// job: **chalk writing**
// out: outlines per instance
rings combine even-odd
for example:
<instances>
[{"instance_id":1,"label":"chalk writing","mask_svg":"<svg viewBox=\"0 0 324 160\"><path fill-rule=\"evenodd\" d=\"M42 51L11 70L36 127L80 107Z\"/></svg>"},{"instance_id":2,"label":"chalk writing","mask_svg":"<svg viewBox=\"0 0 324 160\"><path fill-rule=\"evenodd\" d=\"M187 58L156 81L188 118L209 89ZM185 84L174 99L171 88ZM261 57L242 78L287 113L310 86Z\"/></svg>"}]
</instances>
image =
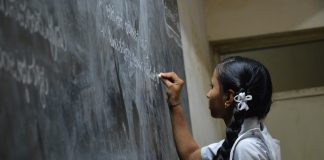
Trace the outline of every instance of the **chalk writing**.
<instances>
[{"instance_id":1,"label":"chalk writing","mask_svg":"<svg viewBox=\"0 0 324 160\"><path fill-rule=\"evenodd\" d=\"M44 67L42 67L36 64L35 61L34 57L32 57L32 62L29 64L27 63L26 58L17 59L13 58L12 53L9 53L2 49L1 45L0 47L0 70L2 70L10 74L16 81L25 85L30 85L35 87L38 88L41 105L44 109L46 106L46 97L48 94L49 89L48 80L45 75L45 71ZM25 99L28 104L30 101L30 95L28 89L26 89L25 92Z\"/></svg>"},{"instance_id":2,"label":"chalk writing","mask_svg":"<svg viewBox=\"0 0 324 160\"><path fill-rule=\"evenodd\" d=\"M15 2L15 0L11 0L7 1L3 0L0 0L0 11L4 13L5 16L10 17L17 21L19 25L27 30L31 33L39 33L43 38L48 40L51 44L62 49L66 52L66 47L65 43L61 29L58 25L55 25L54 20L51 16L47 16L45 21L42 17L43 13L39 10L35 8L31 9L30 10L27 6L28 3L24 1Z\"/></svg>"},{"instance_id":3,"label":"chalk writing","mask_svg":"<svg viewBox=\"0 0 324 160\"><path fill-rule=\"evenodd\" d=\"M117 13L112 5L107 2L103 2L103 0L99 0L98 5L98 6L104 14L103 13L104 18L109 20L113 22L122 30L129 36L133 38L132 39L136 40L143 49L146 50L148 46L148 40L143 37L140 36L138 32L139 31L135 29L129 21L124 21L121 15L122 14ZM104 21L108 23L110 22L106 21Z\"/></svg>"},{"instance_id":4,"label":"chalk writing","mask_svg":"<svg viewBox=\"0 0 324 160\"><path fill-rule=\"evenodd\" d=\"M174 23L177 24L177 16L174 14L172 12L167 6L164 6L165 12L165 17L166 17Z\"/></svg>"},{"instance_id":5,"label":"chalk writing","mask_svg":"<svg viewBox=\"0 0 324 160\"><path fill-rule=\"evenodd\" d=\"M109 28L103 28L101 31L102 35L107 39L110 46L120 53L122 53L125 61L129 62L130 67L133 67L141 71L147 75L151 80L159 82L157 75L158 74L155 69L153 66L153 68L147 63L145 63L137 58L132 51L133 49L129 49L125 42L120 39L114 38L112 36L111 32Z\"/></svg>"},{"instance_id":6,"label":"chalk writing","mask_svg":"<svg viewBox=\"0 0 324 160\"><path fill-rule=\"evenodd\" d=\"M100 27L100 31L102 35L109 45L118 52L122 53L124 60L128 62L129 63L129 67L134 68L144 73L149 78L154 81L159 82L157 75L158 74L156 71L155 67L151 67L148 57L146 57L148 61L143 61L139 59L135 56L134 50L137 50L128 46L127 46L123 39L115 38L112 35L110 28L111 23L105 19L107 19L115 23L117 27L119 27L127 35L133 39L137 42L139 42L140 46L144 51L147 50L148 42L148 41L141 37L140 37L138 32L130 23L123 20L120 14L116 13L112 5L102 1L103 0L99 0L98 7L100 7L103 11L105 13L106 17L104 15L104 21L105 23Z\"/></svg>"},{"instance_id":7,"label":"chalk writing","mask_svg":"<svg viewBox=\"0 0 324 160\"><path fill-rule=\"evenodd\" d=\"M177 33L177 32L174 31L172 27L166 24L167 30L167 34L169 37L170 38L174 39L177 45L177 46L181 47L182 46L181 42L181 38L180 37Z\"/></svg>"},{"instance_id":8,"label":"chalk writing","mask_svg":"<svg viewBox=\"0 0 324 160\"><path fill-rule=\"evenodd\" d=\"M29 91L26 87L25 90L25 99L27 103L30 103L30 100Z\"/></svg>"},{"instance_id":9,"label":"chalk writing","mask_svg":"<svg viewBox=\"0 0 324 160\"><path fill-rule=\"evenodd\" d=\"M169 37L170 38L174 39L176 43L180 48L181 46L181 39L179 31L180 31L179 25L178 22L178 17L176 11L171 10L167 7L170 2L168 4L165 0L164 5L164 15L165 25L166 23L167 34Z\"/></svg>"}]
</instances>

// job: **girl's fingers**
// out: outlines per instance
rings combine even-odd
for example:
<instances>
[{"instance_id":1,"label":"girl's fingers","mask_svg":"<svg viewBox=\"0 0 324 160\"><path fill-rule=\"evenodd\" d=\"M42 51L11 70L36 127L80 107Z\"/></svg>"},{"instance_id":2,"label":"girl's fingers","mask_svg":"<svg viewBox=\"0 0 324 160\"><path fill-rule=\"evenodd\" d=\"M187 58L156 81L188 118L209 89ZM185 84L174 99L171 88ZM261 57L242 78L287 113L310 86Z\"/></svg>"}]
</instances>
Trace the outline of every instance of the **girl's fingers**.
<instances>
[{"instance_id":1,"label":"girl's fingers","mask_svg":"<svg viewBox=\"0 0 324 160\"><path fill-rule=\"evenodd\" d=\"M170 87L172 84L172 82L169 82L171 81L162 77L160 78L164 84L168 87Z\"/></svg>"},{"instance_id":2,"label":"girl's fingers","mask_svg":"<svg viewBox=\"0 0 324 160\"><path fill-rule=\"evenodd\" d=\"M159 75L161 79L167 79L172 82L174 82L178 80L179 79L177 75L173 72L168 72L166 73L160 73Z\"/></svg>"}]
</instances>

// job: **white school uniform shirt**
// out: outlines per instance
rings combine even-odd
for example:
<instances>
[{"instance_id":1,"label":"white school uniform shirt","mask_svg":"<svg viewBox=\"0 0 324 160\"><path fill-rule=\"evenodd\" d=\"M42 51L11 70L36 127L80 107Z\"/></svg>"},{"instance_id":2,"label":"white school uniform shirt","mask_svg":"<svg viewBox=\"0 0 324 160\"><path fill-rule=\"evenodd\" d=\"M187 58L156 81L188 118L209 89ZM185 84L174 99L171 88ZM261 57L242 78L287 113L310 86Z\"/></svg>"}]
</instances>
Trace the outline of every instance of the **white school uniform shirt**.
<instances>
[{"instance_id":1,"label":"white school uniform shirt","mask_svg":"<svg viewBox=\"0 0 324 160\"><path fill-rule=\"evenodd\" d=\"M279 141L271 137L262 121L261 121L256 118L248 118L243 121L242 127L237 139L234 143L230 153L230 156L229 160L280 160L281 158ZM218 150L221 146L224 140L220 141L221 142L211 144L207 146L201 148L201 160L212 160L215 155L216 155ZM260 126L262 129L261 131Z\"/></svg>"}]
</instances>

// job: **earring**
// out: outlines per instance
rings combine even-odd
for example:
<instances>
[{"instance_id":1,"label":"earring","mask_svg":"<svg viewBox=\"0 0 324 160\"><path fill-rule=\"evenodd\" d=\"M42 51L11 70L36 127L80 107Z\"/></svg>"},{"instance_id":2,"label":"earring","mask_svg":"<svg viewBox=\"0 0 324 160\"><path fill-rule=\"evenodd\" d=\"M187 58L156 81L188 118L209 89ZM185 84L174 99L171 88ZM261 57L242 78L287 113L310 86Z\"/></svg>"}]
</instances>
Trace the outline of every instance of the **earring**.
<instances>
[{"instance_id":1,"label":"earring","mask_svg":"<svg viewBox=\"0 0 324 160\"><path fill-rule=\"evenodd\" d=\"M229 107L231 105L227 102L225 102L225 109Z\"/></svg>"}]
</instances>

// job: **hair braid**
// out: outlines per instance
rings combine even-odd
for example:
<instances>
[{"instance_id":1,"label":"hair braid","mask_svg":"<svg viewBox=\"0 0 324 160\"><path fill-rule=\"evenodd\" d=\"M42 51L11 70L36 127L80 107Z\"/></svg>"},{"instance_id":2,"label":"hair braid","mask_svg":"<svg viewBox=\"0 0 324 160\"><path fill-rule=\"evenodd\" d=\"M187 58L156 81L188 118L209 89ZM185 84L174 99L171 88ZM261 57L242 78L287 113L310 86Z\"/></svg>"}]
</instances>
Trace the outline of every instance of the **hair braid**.
<instances>
[{"instance_id":1,"label":"hair braid","mask_svg":"<svg viewBox=\"0 0 324 160\"><path fill-rule=\"evenodd\" d=\"M233 113L233 114L230 125L229 126L226 130L226 137L222 145L219 149L216 155L213 159L214 160L228 160L230 155L231 149L241 130L241 127L244 121L245 116L245 111L240 111L235 107L234 106Z\"/></svg>"}]
</instances>

